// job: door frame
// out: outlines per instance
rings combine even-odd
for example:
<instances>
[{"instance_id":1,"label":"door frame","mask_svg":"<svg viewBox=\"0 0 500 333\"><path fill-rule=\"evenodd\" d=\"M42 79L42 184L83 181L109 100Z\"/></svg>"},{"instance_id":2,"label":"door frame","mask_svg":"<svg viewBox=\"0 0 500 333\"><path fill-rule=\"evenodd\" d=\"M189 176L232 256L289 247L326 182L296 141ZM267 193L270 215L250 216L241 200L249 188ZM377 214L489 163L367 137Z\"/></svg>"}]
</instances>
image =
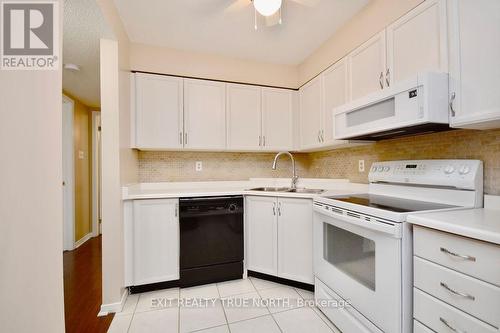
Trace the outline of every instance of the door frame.
<instances>
[{"instance_id":1,"label":"door frame","mask_svg":"<svg viewBox=\"0 0 500 333\"><path fill-rule=\"evenodd\" d=\"M96 237L102 233L100 226L101 212L101 189L99 188L101 183L101 138L100 134L101 118L101 112L97 111L91 111L92 127L92 226L91 231L92 237Z\"/></svg>"},{"instance_id":2,"label":"door frame","mask_svg":"<svg viewBox=\"0 0 500 333\"><path fill-rule=\"evenodd\" d=\"M62 99L63 105L62 112L70 112L69 117L65 118L62 114L62 135L63 177L63 190L63 250L70 251L75 248L75 172L74 149L74 141L73 137L74 133L74 100L63 94ZM69 105L70 109L66 110L65 104ZM65 168L65 164L67 169L67 176L64 172Z\"/></svg>"}]
</instances>

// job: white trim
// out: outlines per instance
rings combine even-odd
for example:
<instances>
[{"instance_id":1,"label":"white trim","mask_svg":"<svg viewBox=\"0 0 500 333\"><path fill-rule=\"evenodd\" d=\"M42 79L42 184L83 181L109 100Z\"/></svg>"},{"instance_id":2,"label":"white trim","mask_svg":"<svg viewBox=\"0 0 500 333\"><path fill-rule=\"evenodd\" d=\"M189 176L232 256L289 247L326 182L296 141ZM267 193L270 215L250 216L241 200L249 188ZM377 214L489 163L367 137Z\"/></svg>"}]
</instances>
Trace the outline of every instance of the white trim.
<instances>
[{"instance_id":1,"label":"white trim","mask_svg":"<svg viewBox=\"0 0 500 333\"><path fill-rule=\"evenodd\" d=\"M66 184L63 188L63 202L64 206L63 211L63 249L71 251L75 248L75 179L74 146L73 134L74 112L74 101L63 93L62 98L63 104L68 103L71 105L71 112L68 120L70 121L71 125L66 135L65 128L66 125L63 119L62 128L62 132L63 144L62 148L63 154L63 165L67 162L69 165L67 170L68 174L65 176L63 172L63 177L67 176L67 179L62 179ZM71 149L67 149L65 142L65 135L71 137ZM65 198L64 187L69 187L68 198ZM72 219L66 217L64 213L66 211L72 215ZM62 108L62 112L66 112L64 106Z\"/></svg>"},{"instance_id":2,"label":"white trim","mask_svg":"<svg viewBox=\"0 0 500 333\"><path fill-rule=\"evenodd\" d=\"M99 185L100 169L99 164L100 161L98 141L99 135L98 127L100 126L100 121L101 114L97 111L92 111L91 116L92 114L92 228L91 232L93 237L97 236L101 233L99 229L99 206L99 194L100 192L98 187Z\"/></svg>"},{"instance_id":3,"label":"white trim","mask_svg":"<svg viewBox=\"0 0 500 333\"><path fill-rule=\"evenodd\" d=\"M93 237L93 236L92 232L90 232L84 236L80 239L74 243L74 249L78 248L91 238Z\"/></svg>"},{"instance_id":4,"label":"white trim","mask_svg":"<svg viewBox=\"0 0 500 333\"><path fill-rule=\"evenodd\" d=\"M100 310L100 311L97 316L99 317L103 316L107 316L110 313L114 313L121 312L125 304L126 300L128 296L128 289L125 289L122 295L120 302L106 304L102 304Z\"/></svg>"}]
</instances>

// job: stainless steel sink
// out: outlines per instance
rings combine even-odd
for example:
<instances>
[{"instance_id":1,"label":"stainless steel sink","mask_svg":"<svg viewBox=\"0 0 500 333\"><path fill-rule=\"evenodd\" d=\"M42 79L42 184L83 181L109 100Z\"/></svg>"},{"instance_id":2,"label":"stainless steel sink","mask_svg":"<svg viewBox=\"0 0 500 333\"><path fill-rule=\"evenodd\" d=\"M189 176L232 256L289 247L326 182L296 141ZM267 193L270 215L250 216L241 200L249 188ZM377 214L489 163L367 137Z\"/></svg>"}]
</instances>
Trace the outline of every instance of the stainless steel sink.
<instances>
[{"instance_id":1,"label":"stainless steel sink","mask_svg":"<svg viewBox=\"0 0 500 333\"><path fill-rule=\"evenodd\" d=\"M315 194L319 194L324 192L326 190L320 189L315 189L301 188L297 188L295 189L291 189L286 192L297 193L302 193Z\"/></svg>"},{"instance_id":2,"label":"stainless steel sink","mask_svg":"<svg viewBox=\"0 0 500 333\"><path fill-rule=\"evenodd\" d=\"M251 191L255 191L272 192L289 192L290 188L286 187L260 187L256 188L248 189Z\"/></svg>"},{"instance_id":3,"label":"stainless steel sink","mask_svg":"<svg viewBox=\"0 0 500 333\"><path fill-rule=\"evenodd\" d=\"M273 192L279 192L296 193L317 194L323 193L325 190L321 189L317 189L299 188L294 189L286 187L259 187L257 188L253 188L249 190L252 191Z\"/></svg>"}]
</instances>

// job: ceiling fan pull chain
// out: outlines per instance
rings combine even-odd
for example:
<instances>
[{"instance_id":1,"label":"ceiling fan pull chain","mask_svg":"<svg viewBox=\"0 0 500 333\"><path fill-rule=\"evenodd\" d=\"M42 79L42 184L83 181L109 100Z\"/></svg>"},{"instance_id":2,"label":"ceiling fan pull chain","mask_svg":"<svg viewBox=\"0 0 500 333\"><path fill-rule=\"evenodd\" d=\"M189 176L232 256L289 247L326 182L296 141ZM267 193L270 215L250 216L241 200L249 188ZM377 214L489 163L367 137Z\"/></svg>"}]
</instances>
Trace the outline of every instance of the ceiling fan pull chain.
<instances>
[{"instance_id":1,"label":"ceiling fan pull chain","mask_svg":"<svg viewBox=\"0 0 500 333\"><path fill-rule=\"evenodd\" d=\"M254 6L254 27L256 31L258 29L257 24L257 10L255 8Z\"/></svg>"}]
</instances>

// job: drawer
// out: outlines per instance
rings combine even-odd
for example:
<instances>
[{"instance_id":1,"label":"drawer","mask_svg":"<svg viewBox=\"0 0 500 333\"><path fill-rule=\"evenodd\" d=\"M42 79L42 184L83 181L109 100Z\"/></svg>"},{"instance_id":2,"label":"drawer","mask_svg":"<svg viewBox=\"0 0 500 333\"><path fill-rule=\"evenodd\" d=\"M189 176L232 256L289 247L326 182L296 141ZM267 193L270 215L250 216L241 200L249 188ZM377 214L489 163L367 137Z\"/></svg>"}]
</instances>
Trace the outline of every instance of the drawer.
<instances>
[{"instance_id":1,"label":"drawer","mask_svg":"<svg viewBox=\"0 0 500 333\"><path fill-rule=\"evenodd\" d=\"M414 320L413 323L414 321L413 329L413 333L433 333L435 332L431 330L424 325L419 322L420 321Z\"/></svg>"},{"instance_id":2,"label":"drawer","mask_svg":"<svg viewBox=\"0 0 500 333\"><path fill-rule=\"evenodd\" d=\"M414 226L414 254L417 256L480 279L487 282L500 286L500 247L492 244L426 228Z\"/></svg>"},{"instance_id":3,"label":"drawer","mask_svg":"<svg viewBox=\"0 0 500 333\"><path fill-rule=\"evenodd\" d=\"M333 304L342 304L346 302L317 278L315 280L315 293L314 297L319 309L343 332L370 333L384 333L348 304L345 306L336 306Z\"/></svg>"},{"instance_id":4,"label":"drawer","mask_svg":"<svg viewBox=\"0 0 500 333\"><path fill-rule=\"evenodd\" d=\"M418 288L486 322L496 327L500 327L500 288L493 285L463 274L454 271L420 258L414 256L414 285Z\"/></svg>"},{"instance_id":5,"label":"drawer","mask_svg":"<svg viewBox=\"0 0 500 333\"><path fill-rule=\"evenodd\" d=\"M414 318L416 319L429 328L437 332L492 333L499 333L498 329L479 320L421 291L415 288L414 289Z\"/></svg>"}]
</instances>

